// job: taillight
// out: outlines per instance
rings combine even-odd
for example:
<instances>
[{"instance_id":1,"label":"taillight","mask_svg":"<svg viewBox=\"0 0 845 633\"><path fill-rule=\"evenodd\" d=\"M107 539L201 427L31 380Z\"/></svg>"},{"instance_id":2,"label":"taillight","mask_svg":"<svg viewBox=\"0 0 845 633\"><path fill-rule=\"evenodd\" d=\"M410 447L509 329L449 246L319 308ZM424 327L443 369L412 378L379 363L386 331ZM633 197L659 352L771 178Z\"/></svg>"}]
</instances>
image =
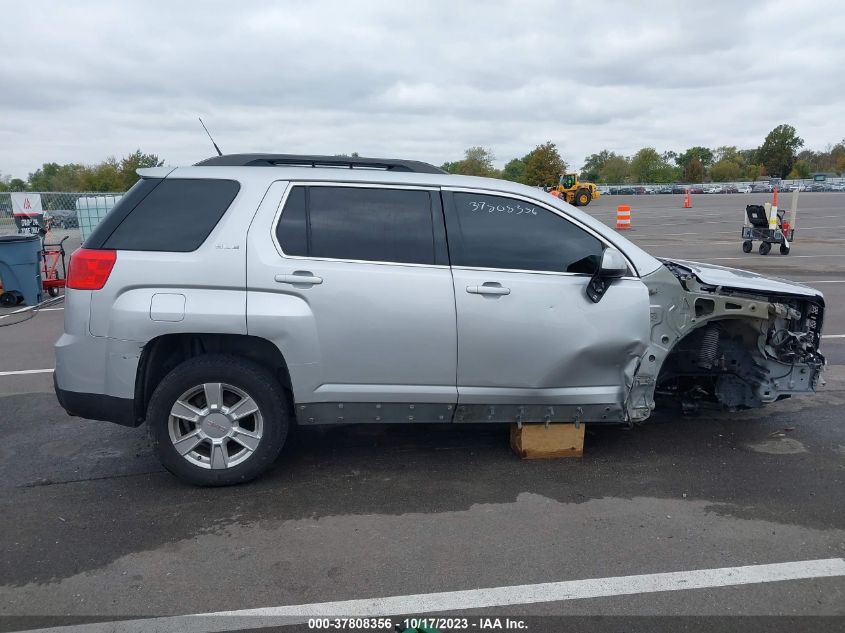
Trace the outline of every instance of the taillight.
<instances>
[{"instance_id":1,"label":"taillight","mask_svg":"<svg viewBox=\"0 0 845 633\"><path fill-rule=\"evenodd\" d=\"M71 289L88 290L101 290L107 281L116 261L116 250L99 250L79 248L71 256L68 268L66 286Z\"/></svg>"}]
</instances>

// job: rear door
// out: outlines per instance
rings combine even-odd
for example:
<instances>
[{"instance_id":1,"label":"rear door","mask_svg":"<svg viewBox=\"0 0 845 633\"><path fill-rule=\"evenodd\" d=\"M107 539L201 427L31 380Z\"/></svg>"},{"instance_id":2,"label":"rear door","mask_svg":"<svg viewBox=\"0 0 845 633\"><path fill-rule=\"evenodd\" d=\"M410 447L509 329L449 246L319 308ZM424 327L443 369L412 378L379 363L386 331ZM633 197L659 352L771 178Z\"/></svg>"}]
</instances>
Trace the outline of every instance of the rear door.
<instances>
[{"instance_id":1,"label":"rear door","mask_svg":"<svg viewBox=\"0 0 845 633\"><path fill-rule=\"evenodd\" d=\"M248 306L249 331L275 340L289 361L300 423L387 421L425 422L450 420L456 403L456 334L454 293L448 261L439 191L433 188L313 183L291 183L287 188L273 226L255 236L256 226L250 230L250 243L267 241L250 252L248 268Z\"/></svg>"},{"instance_id":2,"label":"rear door","mask_svg":"<svg viewBox=\"0 0 845 633\"><path fill-rule=\"evenodd\" d=\"M621 420L627 380L650 338L648 289L634 274L614 281L599 304L587 299L586 286L597 267L606 244L598 235L552 208L529 199L469 190L454 190L444 195L457 310L459 406L456 421Z\"/></svg>"}]
</instances>

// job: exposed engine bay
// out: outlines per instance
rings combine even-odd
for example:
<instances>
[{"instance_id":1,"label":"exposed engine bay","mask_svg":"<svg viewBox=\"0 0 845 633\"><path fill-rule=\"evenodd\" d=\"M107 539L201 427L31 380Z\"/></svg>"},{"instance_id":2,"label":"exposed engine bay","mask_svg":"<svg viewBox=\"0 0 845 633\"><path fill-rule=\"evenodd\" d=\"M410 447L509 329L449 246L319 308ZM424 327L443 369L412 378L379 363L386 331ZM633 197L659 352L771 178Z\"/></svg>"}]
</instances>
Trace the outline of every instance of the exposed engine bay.
<instances>
[{"instance_id":1,"label":"exposed engine bay","mask_svg":"<svg viewBox=\"0 0 845 633\"><path fill-rule=\"evenodd\" d=\"M724 283L707 283L699 265L663 260L664 267L642 279L649 289L651 317L651 343L632 376L626 409L630 421L644 420L655 407L654 396L678 399L686 410L697 408L702 403L716 404L731 410L753 408L800 393L815 392L826 360L819 352L824 306L823 296L810 288L780 280L769 280L751 273L713 266L703 270L713 273L710 278ZM736 287L725 285L735 279Z\"/></svg>"}]
</instances>

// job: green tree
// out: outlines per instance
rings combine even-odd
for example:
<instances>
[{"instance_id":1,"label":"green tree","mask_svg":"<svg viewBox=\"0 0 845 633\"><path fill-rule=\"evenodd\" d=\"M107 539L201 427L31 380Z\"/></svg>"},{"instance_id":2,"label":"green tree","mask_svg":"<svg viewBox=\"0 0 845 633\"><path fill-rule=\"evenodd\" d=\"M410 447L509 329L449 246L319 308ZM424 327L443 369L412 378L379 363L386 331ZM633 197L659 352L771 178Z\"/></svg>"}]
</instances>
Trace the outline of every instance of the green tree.
<instances>
[{"instance_id":1,"label":"green tree","mask_svg":"<svg viewBox=\"0 0 845 633\"><path fill-rule=\"evenodd\" d=\"M554 143L550 141L539 145L522 159L525 164L524 182L529 185L536 186L553 186L557 184L561 175L566 172L566 164L561 157Z\"/></svg>"},{"instance_id":2,"label":"green tree","mask_svg":"<svg viewBox=\"0 0 845 633\"><path fill-rule=\"evenodd\" d=\"M607 184L621 184L626 182L628 176L630 164L627 158L623 156L614 155L605 162L599 173L598 181Z\"/></svg>"},{"instance_id":3,"label":"green tree","mask_svg":"<svg viewBox=\"0 0 845 633\"><path fill-rule=\"evenodd\" d=\"M605 149L596 154L592 154L586 157L581 172L581 178L587 181L599 181L601 178L601 172L608 161L614 158L618 158L618 155L611 151Z\"/></svg>"},{"instance_id":4,"label":"green tree","mask_svg":"<svg viewBox=\"0 0 845 633\"><path fill-rule=\"evenodd\" d=\"M806 160L798 159L794 162L793 167L788 176L791 179L806 179L811 177L812 170L809 163Z\"/></svg>"},{"instance_id":5,"label":"green tree","mask_svg":"<svg viewBox=\"0 0 845 633\"><path fill-rule=\"evenodd\" d=\"M757 151L759 161L765 166L770 174L782 177L786 177L792 169L796 156L797 150L803 146L804 140L797 136L795 128L787 124L781 124L773 129L766 137L763 144Z\"/></svg>"},{"instance_id":6,"label":"green tree","mask_svg":"<svg viewBox=\"0 0 845 633\"><path fill-rule=\"evenodd\" d=\"M688 149L677 156L676 161L677 165L682 168L684 179L688 182L701 182L704 178L704 173L709 166L713 164L714 156L713 151L708 148L700 146L696 146ZM691 166L694 161L697 165ZM696 178L690 176L695 176L701 174Z\"/></svg>"},{"instance_id":7,"label":"green tree","mask_svg":"<svg viewBox=\"0 0 845 633\"><path fill-rule=\"evenodd\" d=\"M502 178L510 181L524 183L525 181L525 173L526 165L523 159L518 158L514 158L506 164L501 174Z\"/></svg>"},{"instance_id":8,"label":"green tree","mask_svg":"<svg viewBox=\"0 0 845 633\"><path fill-rule=\"evenodd\" d=\"M692 157L685 165L683 173L683 178L685 182L692 183L700 183L704 181L705 175L705 169L704 165L700 159L696 157Z\"/></svg>"},{"instance_id":9,"label":"green tree","mask_svg":"<svg viewBox=\"0 0 845 633\"><path fill-rule=\"evenodd\" d=\"M630 173L631 177L635 182L644 183L665 183L677 179L677 171L667 160L667 154L660 155L654 148L648 147L640 150L630 159Z\"/></svg>"},{"instance_id":10,"label":"green tree","mask_svg":"<svg viewBox=\"0 0 845 633\"><path fill-rule=\"evenodd\" d=\"M743 173L743 169L736 161L728 159L722 159L717 162L711 167L710 172L711 179L716 182L725 182L734 181L742 179Z\"/></svg>"},{"instance_id":11,"label":"green tree","mask_svg":"<svg viewBox=\"0 0 845 633\"><path fill-rule=\"evenodd\" d=\"M465 155L463 159L459 161L445 163L440 167L450 173L456 174L489 177L498 177L499 175L493 164L495 157L491 150L479 146L475 146L465 150Z\"/></svg>"},{"instance_id":12,"label":"green tree","mask_svg":"<svg viewBox=\"0 0 845 633\"><path fill-rule=\"evenodd\" d=\"M162 166L164 161L154 154L145 154L139 149L120 160L118 168L121 183L120 188L116 191L123 191L127 190L136 183L139 178L136 172L136 169ZM352 156L358 156L354 152Z\"/></svg>"},{"instance_id":13,"label":"green tree","mask_svg":"<svg viewBox=\"0 0 845 633\"><path fill-rule=\"evenodd\" d=\"M7 191L14 192L20 192L27 191L27 183L19 178L11 178L7 184Z\"/></svg>"}]
</instances>

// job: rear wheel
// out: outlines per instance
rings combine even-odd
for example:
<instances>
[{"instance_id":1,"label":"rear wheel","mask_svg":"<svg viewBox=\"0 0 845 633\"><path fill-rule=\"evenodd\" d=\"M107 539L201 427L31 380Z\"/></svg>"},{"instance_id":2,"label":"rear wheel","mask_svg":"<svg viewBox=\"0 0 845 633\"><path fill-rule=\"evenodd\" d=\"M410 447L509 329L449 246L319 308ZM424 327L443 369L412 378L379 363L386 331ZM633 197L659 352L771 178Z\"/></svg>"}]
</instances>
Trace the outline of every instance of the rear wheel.
<instances>
[{"instance_id":1,"label":"rear wheel","mask_svg":"<svg viewBox=\"0 0 845 633\"><path fill-rule=\"evenodd\" d=\"M771 248L771 244L767 242L761 242L758 251L760 255L766 255L770 252Z\"/></svg>"},{"instance_id":2,"label":"rear wheel","mask_svg":"<svg viewBox=\"0 0 845 633\"><path fill-rule=\"evenodd\" d=\"M744 253L750 253L753 247L753 245L751 241L744 241L742 245L742 249Z\"/></svg>"},{"instance_id":3,"label":"rear wheel","mask_svg":"<svg viewBox=\"0 0 845 633\"><path fill-rule=\"evenodd\" d=\"M781 254L784 255L788 255L790 251L790 246L789 246L785 244L781 244L779 248Z\"/></svg>"},{"instance_id":4,"label":"rear wheel","mask_svg":"<svg viewBox=\"0 0 845 633\"><path fill-rule=\"evenodd\" d=\"M174 368L159 384L150 400L147 417L153 450L165 468L184 481L201 486L221 486L242 483L253 479L269 468L278 455L285 441L289 426L287 401L284 392L272 373L259 365L236 356L222 355L207 355L191 359Z\"/></svg>"},{"instance_id":5,"label":"rear wheel","mask_svg":"<svg viewBox=\"0 0 845 633\"><path fill-rule=\"evenodd\" d=\"M580 190L576 193L575 200L575 206L587 206L591 200L591 195L589 191L584 190Z\"/></svg>"}]
</instances>

